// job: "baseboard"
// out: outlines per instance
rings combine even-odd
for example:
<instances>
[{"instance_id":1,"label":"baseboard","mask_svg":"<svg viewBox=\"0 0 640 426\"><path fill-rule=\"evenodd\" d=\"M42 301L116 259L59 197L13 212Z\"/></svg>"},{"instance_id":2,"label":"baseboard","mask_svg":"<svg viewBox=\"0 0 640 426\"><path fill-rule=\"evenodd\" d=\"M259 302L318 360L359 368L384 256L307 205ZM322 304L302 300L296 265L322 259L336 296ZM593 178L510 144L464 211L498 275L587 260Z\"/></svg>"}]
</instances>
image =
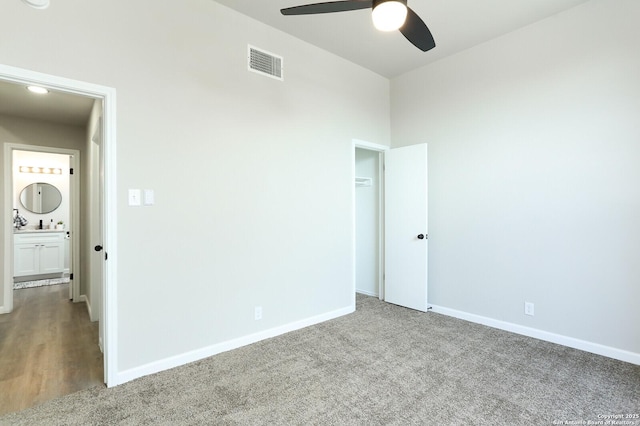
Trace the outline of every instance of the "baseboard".
<instances>
[{"instance_id":1,"label":"baseboard","mask_svg":"<svg viewBox=\"0 0 640 426\"><path fill-rule=\"evenodd\" d=\"M370 292L365 290L356 289L356 293L358 293L369 296L378 297L380 296L378 294L374 292Z\"/></svg>"},{"instance_id":2,"label":"baseboard","mask_svg":"<svg viewBox=\"0 0 640 426\"><path fill-rule=\"evenodd\" d=\"M116 383L109 385L113 386L125 383L144 376L156 373L193 362L224 352L293 331L343 316L355 312L355 306L350 306L345 308L340 309L292 323L266 330L199 349L154 362L117 373Z\"/></svg>"},{"instance_id":3,"label":"baseboard","mask_svg":"<svg viewBox=\"0 0 640 426\"><path fill-rule=\"evenodd\" d=\"M85 294L80 296L80 301L84 301L88 312L89 317L91 322L95 322L96 320L94 318L92 310L90 301Z\"/></svg>"},{"instance_id":4,"label":"baseboard","mask_svg":"<svg viewBox=\"0 0 640 426\"><path fill-rule=\"evenodd\" d=\"M636 365L640 365L640 354L582 340L520 325L465 312L430 304L431 310L437 313L453 317L475 323L534 338L588 352L631 363Z\"/></svg>"},{"instance_id":5,"label":"baseboard","mask_svg":"<svg viewBox=\"0 0 640 426\"><path fill-rule=\"evenodd\" d=\"M0 314L3 314L10 313L5 307L5 305L0 305Z\"/></svg>"}]
</instances>

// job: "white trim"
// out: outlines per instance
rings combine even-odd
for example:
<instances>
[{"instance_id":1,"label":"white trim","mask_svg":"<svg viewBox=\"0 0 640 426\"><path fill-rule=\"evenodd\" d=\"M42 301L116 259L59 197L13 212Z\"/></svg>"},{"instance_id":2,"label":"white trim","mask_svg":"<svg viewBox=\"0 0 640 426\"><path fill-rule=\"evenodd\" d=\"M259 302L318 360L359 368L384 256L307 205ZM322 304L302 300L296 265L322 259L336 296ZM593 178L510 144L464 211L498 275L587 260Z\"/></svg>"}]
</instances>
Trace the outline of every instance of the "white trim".
<instances>
[{"instance_id":1,"label":"white trim","mask_svg":"<svg viewBox=\"0 0 640 426\"><path fill-rule=\"evenodd\" d=\"M355 139L351 148L351 178L349 182L351 194L351 201L352 219L351 223L352 233L351 256L352 258L351 262L352 268L352 284L350 293L352 299L352 303L355 307L356 279L356 264L357 266L356 251L357 242L356 235L356 194L354 180L356 175L355 160Z\"/></svg>"},{"instance_id":2,"label":"white trim","mask_svg":"<svg viewBox=\"0 0 640 426\"><path fill-rule=\"evenodd\" d=\"M70 263L74 279L70 281L71 295L74 302L81 302L80 287L80 283L82 279L80 264L80 227L81 223L80 204L81 178L81 165L82 161L80 155L80 150L72 156L70 167L74 169L74 174L69 176L69 186L71 194L70 216L71 220L71 250L72 248Z\"/></svg>"},{"instance_id":3,"label":"white trim","mask_svg":"<svg viewBox=\"0 0 640 426\"><path fill-rule=\"evenodd\" d=\"M13 251L12 214L9 213L12 205L12 196L13 192L12 183L12 168L7 165L12 163L6 161L12 161L12 156L10 146L5 143L3 147L4 162L3 163L4 173L3 177L4 185L3 189L4 193L3 205L5 213L1 215L2 228L5 234L2 242L3 246L3 272L2 281L0 284L3 288L3 305L0 306L0 314L10 313L13 309L13 299L12 295L13 287L13 279L12 275L13 265Z\"/></svg>"},{"instance_id":4,"label":"white trim","mask_svg":"<svg viewBox=\"0 0 640 426\"><path fill-rule=\"evenodd\" d=\"M91 97L103 100L103 124L105 151L104 159L105 175L104 189L105 193L104 214L103 218L106 230L104 247L109 250L109 260L105 266L105 279L103 283L103 310L104 318L103 325L105 333L104 342L104 362L105 382L109 387L117 385L117 331L118 327L117 316L117 235L116 152L116 92L114 88L107 87L0 64L0 81L7 81L20 84L36 84L49 89ZM4 256L4 283L8 282L7 277L7 266L12 256ZM2 221L5 232L11 228L8 216L5 212ZM4 238L5 250L9 250L10 238ZM10 196L5 189L5 204Z\"/></svg>"},{"instance_id":5,"label":"white trim","mask_svg":"<svg viewBox=\"0 0 640 426\"><path fill-rule=\"evenodd\" d=\"M343 316L355 312L355 305L347 307L313 317L252 334L181 354L160 360L138 367L123 371L118 374L117 380L120 384L148 375L153 374L203 359L225 352L293 331Z\"/></svg>"},{"instance_id":6,"label":"white trim","mask_svg":"<svg viewBox=\"0 0 640 426\"><path fill-rule=\"evenodd\" d=\"M388 150L391 149L390 146L383 145L369 142L362 140L356 139L352 139L352 142L354 146L354 148L361 148L370 150L375 151L383 152Z\"/></svg>"},{"instance_id":7,"label":"white trim","mask_svg":"<svg viewBox=\"0 0 640 426\"><path fill-rule=\"evenodd\" d=\"M430 305L433 312L479 324L530 337L576 349L608 357L633 364L640 365L640 354L603 345L574 338L520 325L465 312L435 305Z\"/></svg>"},{"instance_id":8,"label":"white trim","mask_svg":"<svg viewBox=\"0 0 640 426\"><path fill-rule=\"evenodd\" d=\"M364 290L356 290L356 294L357 293L369 296L375 297L379 297L379 293L378 295L377 293Z\"/></svg>"},{"instance_id":9,"label":"white trim","mask_svg":"<svg viewBox=\"0 0 640 426\"><path fill-rule=\"evenodd\" d=\"M378 175L379 179L378 186L378 211L379 215L378 232L379 237L378 246L378 275L379 279L378 288L378 297L380 301L384 300L385 294L385 283L384 279L385 275L385 270L384 268L385 262L385 184L384 162L386 150L384 151L378 151Z\"/></svg>"},{"instance_id":10,"label":"white trim","mask_svg":"<svg viewBox=\"0 0 640 426\"><path fill-rule=\"evenodd\" d=\"M81 300L80 301L85 303L89 317L91 322L95 322L97 320L94 316L94 314L92 311L91 305L91 301L88 299L86 295L82 295L80 296Z\"/></svg>"},{"instance_id":11,"label":"white trim","mask_svg":"<svg viewBox=\"0 0 640 426\"><path fill-rule=\"evenodd\" d=\"M105 383L109 387L118 385L117 374L118 335L117 284L117 205L116 128L116 89L104 88L102 121L103 129L103 156L100 160L104 163L103 226L105 238L104 244L105 250L108 254L108 259L105 263L102 293L102 305L101 313L103 322L104 338L100 343L105 359Z\"/></svg>"}]
</instances>

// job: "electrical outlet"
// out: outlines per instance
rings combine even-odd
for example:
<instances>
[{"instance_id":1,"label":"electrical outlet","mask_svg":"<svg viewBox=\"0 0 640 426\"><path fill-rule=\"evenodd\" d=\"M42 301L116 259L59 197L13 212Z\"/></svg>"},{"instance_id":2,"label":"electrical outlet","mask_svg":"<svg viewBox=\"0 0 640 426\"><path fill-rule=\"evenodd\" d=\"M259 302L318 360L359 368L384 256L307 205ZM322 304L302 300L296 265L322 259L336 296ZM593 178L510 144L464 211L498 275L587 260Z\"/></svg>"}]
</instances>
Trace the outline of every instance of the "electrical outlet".
<instances>
[{"instance_id":1,"label":"electrical outlet","mask_svg":"<svg viewBox=\"0 0 640 426\"><path fill-rule=\"evenodd\" d=\"M530 302L525 302L524 307L524 311L525 315L534 316L534 304Z\"/></svg>"},{"instance_id":2,"label":"electrical outlet","mask_svg":"<svg viewBox=\"0 0 640 426\"><path fill-rule=\"evenodd\" d=\"M257 320L261 320L262 318L262 307L260 306L256 306L254 309L254 319Z\"/></svg>"},{"instance_id":3,"label":"electrical outlet","mask_svg":"<svg viewBox=\"0 0 640 426\"><path fill-rule=\"evenodd\" d=\"M154 190L152 189L144 189L143 192L143 204L146 206L152 206L154 203Z\"/></svg>"}]
</instances>

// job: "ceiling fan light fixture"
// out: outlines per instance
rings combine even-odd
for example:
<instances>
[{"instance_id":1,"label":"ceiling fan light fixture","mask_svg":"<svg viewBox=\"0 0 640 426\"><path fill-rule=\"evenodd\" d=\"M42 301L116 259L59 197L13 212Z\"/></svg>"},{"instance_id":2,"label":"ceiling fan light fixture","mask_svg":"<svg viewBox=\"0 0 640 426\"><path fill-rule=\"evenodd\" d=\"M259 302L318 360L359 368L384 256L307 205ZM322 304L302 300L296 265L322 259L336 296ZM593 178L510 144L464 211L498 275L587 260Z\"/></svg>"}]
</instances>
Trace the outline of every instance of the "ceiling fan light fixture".
<instances>
[{"instance_id":1,"label":"ceiling fan light fixture","mask_svg":"<svg viewBox=\"0 0 640 426\"><path fill-rule=\"evenodd\" d=\"M34 8L39 9L44 9L48 8L50 4L50 0L23 0L23 2Z\"/></svg>"},{"instance_id":2,"label":"ceiling fan light fixture","mask_svg":"<svg viewBox=\"0 0 640 426\"><path fill-rule=\"evenodd\" d=\"M372 18L375 28L381 31L392 31L397 30L404 25L407 14L406 0L383 0L381 1L374 1L373 4Z\"/></svg>"}]
</instances>

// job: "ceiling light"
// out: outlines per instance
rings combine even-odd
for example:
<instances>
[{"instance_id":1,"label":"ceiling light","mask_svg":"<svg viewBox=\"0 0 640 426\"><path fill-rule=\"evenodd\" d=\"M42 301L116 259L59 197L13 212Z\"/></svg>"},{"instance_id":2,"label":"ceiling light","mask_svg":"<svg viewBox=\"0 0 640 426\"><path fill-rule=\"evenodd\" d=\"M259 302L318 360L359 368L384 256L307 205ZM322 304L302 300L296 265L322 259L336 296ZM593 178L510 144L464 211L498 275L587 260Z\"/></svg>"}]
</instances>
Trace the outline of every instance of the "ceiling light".
<instances>
[{"instance_id":1,"label":"ceiling light","mask_svg":"<svg viewBox=\"0 0 640 426\"><path fill-rule=\"evenodd\" d=\"M62 174L62 169L58 168L41 167L33 166L20 166L19 171L23 173L33 173L50 174L54 174L58 175Z\"/></svg>"},{"instance_id":2,"label":"ceiling light","mask_svg":"<svg viewBox=\"0 0 640 426\"><path fill-rule=\"evenodd\" d=\"M48 8L50 4L50 0L23 0L23 2L34 8L39 9L44 9Z\"/></svg>"},{"instance_id":3,"label":"ceiling light","mask_svg":"<svg viewBox=\"0 0 640 426\"><path fill-rule=\"evenodd\" d=\"M403 26L406 19L407 13L406 0L380 0L373 2L373 8L372 17L374 25L379 31L391 31L396 30Z\"/></svg>"},{"instance_id":4,"label":"ceiling light","mask_svg":"<svg viewBox=\"0 0 640 426\"><path fill-rule=\"evenodd\" d=\"M45 88L40 86L27 86L27 88L30 92L38 94L45 94L49 93L48 89Z\"/></svg>"}]
</instances>

